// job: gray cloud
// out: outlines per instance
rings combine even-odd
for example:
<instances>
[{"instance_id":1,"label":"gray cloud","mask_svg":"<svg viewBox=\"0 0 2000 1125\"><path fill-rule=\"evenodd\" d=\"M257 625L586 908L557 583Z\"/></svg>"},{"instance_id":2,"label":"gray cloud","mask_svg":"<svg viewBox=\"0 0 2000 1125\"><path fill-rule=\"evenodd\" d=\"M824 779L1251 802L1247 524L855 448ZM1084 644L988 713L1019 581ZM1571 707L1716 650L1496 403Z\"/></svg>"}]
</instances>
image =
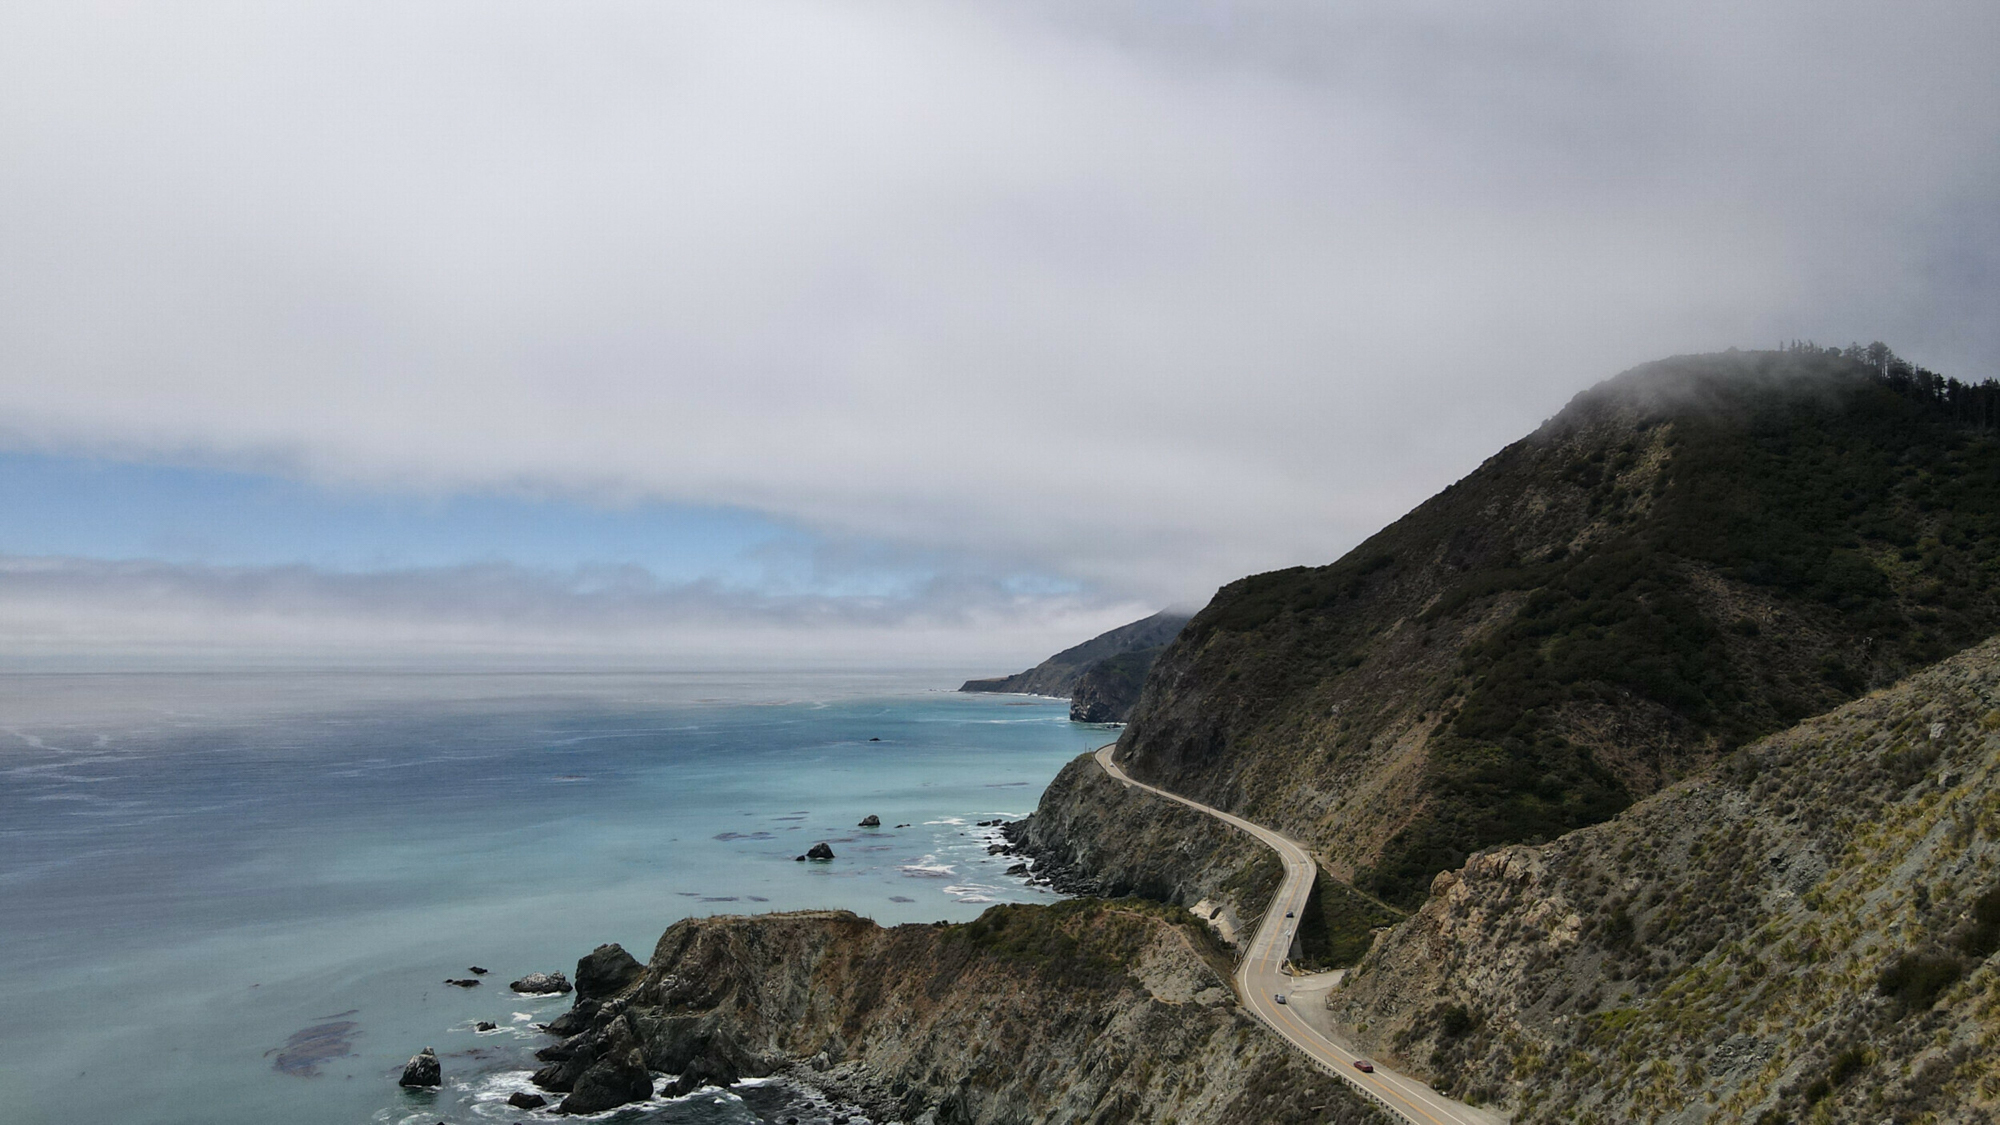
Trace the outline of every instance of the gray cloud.
<instances>
[{"instance_id":1,"label":"gray cloud","mask_svg":"<svg viewBox=\"0 0 2000 1125\"><path fill-rule=\"evenodd\" d=\"M501 564L364 573L327 572L308 567L209 567L160 563L0 556L0 632L11 660L97 653L144 658L222 652L251 658L417 660L487 657L563 661L697 662L723 660L803 665L868 661L1001 670L1150 612L1140 604L1076 594L1026 593L992 581L944 577L895 596L772 595L706 583L664 584L636 567L604 567L550 573Z\"/></svg>"},{"instance_id":2,"label":"gray cloud","mask_svg":"<svg viewBox=\"0 0 2000 1125\"><path fill-rule=\"evenodd\" d=\"M643 496L749 506L841 535L968 554L1075 580L1113 600L1195 599L1241 572L1328 559L1540 420L1587 383L1657 355L1803 337L1884 339L1917 360L1973 378L1994 371L2000 82L1989 58L2000 16L1986 3L1368 5L1148 3L1022 6L767 3L721 4L10 5L0 15L0 408L13 446L250 465L378 489L527 490L611 502Z\"/></svg>"}]
</instances>

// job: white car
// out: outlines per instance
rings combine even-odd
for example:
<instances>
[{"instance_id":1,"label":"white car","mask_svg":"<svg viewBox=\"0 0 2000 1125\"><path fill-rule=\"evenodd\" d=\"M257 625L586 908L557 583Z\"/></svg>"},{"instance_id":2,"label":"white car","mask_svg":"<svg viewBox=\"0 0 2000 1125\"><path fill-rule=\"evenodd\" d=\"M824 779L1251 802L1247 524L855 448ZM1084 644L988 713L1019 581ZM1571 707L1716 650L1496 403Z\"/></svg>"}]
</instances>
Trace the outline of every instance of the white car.
<instances>
[{"instance_id":1,"label":"white car","mask_svg":"<svg viewBox=\"0 0 2000 1125\"><path fill-rule=\"evenodd\" d=\"M1285 995L1281 993L1275 993L1274 996L1276 1002L1280 1004L1287 1004L1288 1002Z\"/></svg>"}]
</instances>

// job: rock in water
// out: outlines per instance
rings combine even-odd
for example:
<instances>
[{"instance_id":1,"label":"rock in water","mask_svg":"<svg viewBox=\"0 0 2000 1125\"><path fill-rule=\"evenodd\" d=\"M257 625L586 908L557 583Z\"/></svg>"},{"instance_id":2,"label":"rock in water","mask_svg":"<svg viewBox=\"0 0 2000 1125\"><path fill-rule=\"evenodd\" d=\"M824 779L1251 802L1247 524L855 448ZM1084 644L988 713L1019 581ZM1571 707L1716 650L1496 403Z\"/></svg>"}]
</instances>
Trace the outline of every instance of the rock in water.
<instances>
[{"instance_id":1,"label":"rock in water","mask_svg":"<svg viewBox=\"0 0 2000 1125\"><path fill-rule=\"evenodd\" d=\"M409 1061L399 1081L399 1086L417 1088L433 1088L441 1086L441 1067L433 1049L428 1046Z\"/></svg>"},{"instance_id":2,"label":"rock in water","mask_svg":"<svg viewBox=\"0 0 2000 1125\"><path fill-rule=\"evenodd\" d=\"M681 1097L705 1086L730 1087L740 1081L740 1075L736 1067L718 1053L712 1051L689 1063L676 1078L661 1090L662 1095L668 1097Z\"/></svg>"},{"instance_id":3,"label":"rock in water","mask_svg":"<svg viewBox=\"0 0 2000 1125\"><path fill-rule=\"evenodd\" d=\"M480 966L475 965L469 967L468 971L478 976L482 976L488 974L489 970Z\"/></svg>"},{"instance_id":4,"label":"rock in water","mask_svg":"<svg viewBox=\"0 0 2000 1125\"><path fill-rule=\"evenodd\" d=\"M806 859L819 861L829 861L835 859L835 854L827 843L821 842L816 844L806 852Z\"/></svg>"},{"instance_id":5,"label":"rock in water","mask_svg":"<svg viewBox=\"0 0 2000 1125\"><path fill-rule=\"evenodd\" d=\"M575 984L579 1004L586 1000L611 996L622 990L641 974L644 967L617 943L607 943L599 946L577 962Z\"/></svg>"},{"instance_id":6,"label":"rock in water","mask_svg":"<svg viewBox=\"0 0 2000 1125\"><path fill-rule=\"evenodd\" d=\"M522 979L512 982L509 987L517 993L530 994L564 994L573 990L565 974L558 972L552 973L532 973Z\"/></svg>"},{"instance_id":7,"label":"rock in water","mask_svg":"<svg viewBox=\"0 0 2000 1125\"><path fill-rule=\"evenodd\" d=\"M497 1030L497 1024L486 1021L480 1021L475 1024L475 1032L487 1032Z\"/></svg>"},{"instance_id":8,"label":"rock in water","mask_svg":"<svg viewBox=\"0 0 2000 1125\"><path fill-rule=\"evenodd\" d=\"M632 1102L649 1100L653 1093L652 1078L637 1047L614 1053L608 1053L593 1064L576 1080L574 1090L559 1106L557 1112L563 1114L591 1114Z\"/></svg>"},{"instance_id":9,"label":"rock in water","mask_svg":"<svg viewBox=\"0 0 2000 1125\"><path fill-rule=\"evenodd\" d=\"M475 978L448 978L443 982L449 985L465 988L478 987L481 982Z\"/></svg>"},{"instance_id":10,"label":"rock in water","mask_svg":"<svg viewBox=\"0 0 2000 1125\"><path fill-rule=\"evenodd\" d=\"M534 1109L542 1107L548 1104L547 1098L539 1095L518 1091L509 1096L507 1105L522 1109Z\"/></svg>"},{"instance_id":11,"label":"rock in water","mask_svg":"<svg viewBox=\"0 0 2000 1125\"><path fill-rule=\"evenodd\" d=\"M870 814L860 821L858 826L865 828L877 828L882 824L878 815Z\"/></svg>"}]
</instances>

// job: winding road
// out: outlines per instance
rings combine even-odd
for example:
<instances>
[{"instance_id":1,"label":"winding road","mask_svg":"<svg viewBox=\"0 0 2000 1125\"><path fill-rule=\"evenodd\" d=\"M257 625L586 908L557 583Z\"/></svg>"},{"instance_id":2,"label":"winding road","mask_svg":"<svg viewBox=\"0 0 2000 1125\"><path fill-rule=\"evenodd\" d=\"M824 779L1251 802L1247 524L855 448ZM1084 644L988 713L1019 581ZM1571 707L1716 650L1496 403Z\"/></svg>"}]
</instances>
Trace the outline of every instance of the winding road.
<instances>
[{"instance_id":1,"label":"winding road","mask_svg":"<svg viewBox=\"0 0 2000 1125\"><path fill-rule=\"evenodd\" d=\"M1504 1125L1506 1118L1446 1097L1417 1080L1376 1065L1373 1073L1365 1073L1352 1066L1359 1055L1311 1026L1289 1004L1279 1003L1275 997L1289 992L1292 979L1282 969L1315 880L1316 866L1309 853L1292 839L1231 814L1131 778L1112 759L1115 743L1098 748L1094 757L1107 774L1125 784L1173 800L1217 818L1249 834L1277 852L1284 866L1284 878L1239 964L1235 982L1243 1003L1251 1012L1327 1072L1349 1082L1379 1106L1415 1125Z\"/></svg>"}]
</instances>

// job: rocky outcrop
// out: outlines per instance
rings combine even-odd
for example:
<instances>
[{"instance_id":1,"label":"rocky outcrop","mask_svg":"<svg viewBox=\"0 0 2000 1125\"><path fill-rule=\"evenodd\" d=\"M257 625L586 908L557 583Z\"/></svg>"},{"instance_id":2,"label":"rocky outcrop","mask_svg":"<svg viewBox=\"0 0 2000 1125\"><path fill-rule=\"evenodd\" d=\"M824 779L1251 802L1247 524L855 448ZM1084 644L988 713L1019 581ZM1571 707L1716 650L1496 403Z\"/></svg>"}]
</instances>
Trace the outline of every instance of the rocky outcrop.
<instances>
[{"instance_id":1,"label":"rocky outcrop","mask_svg":"<svg viewBox=\"0 0 2000 1125\"><path fill-rule=\"evenodd\" d=\"M812 861L830 861L836 858L835 854L828 843L818 842L808 849L803 858Z\"/></svg>"},{"instance_id":2,"label":"rocky outcrop","mask_svg":"<svg viewBox=\"0 0 2000 1125\"><path fill-rule=\"evenodd\" d=\"M881 823L879 816L873 814L869 814L858 823L858 827L867 828L876 828L880 827Z\"/></svg>"},{"instance_id":3,"label":"rocky outcrop","mask_svg":"<svg viewBox=\"0 0 2000 1125\"><path fill-rule=\"evenodd\" d=\"M513 982L508 986L515 992L525 994L560 994L569 993L573 988L565 975L560 971L552 973L535 972Z\"/></svg>"},{"instance_id":4,"label":"rocky outcrop","mask_svg":"<svg viewBox=\"0 0 2000 1125\"><path fill-rule=\"evenodd\" d=\"M566 1077L581 1094L583 1076L602 1059L629 1059L633 1049L652 1071L737 1078L786 1072L863 1107L877 1120L1023 1125L1060 1122L1203 1123L1386 1123L1343 1084L1310 1068L1236 1009L1226 982L1227 961L1201 924L1174 908L1136 901L1075 900L1051 907L999 906L972 924L882 927L844 911L689 919L666 931L641 977L596 1007L562 1072L548 1074L557 1090Z\"/></svg>"},{"instance_id":5,"label":"rocky outcrop","mask_svg":"<svg viewBox=\"0 0 2000 1125\"><path fill-rule=\"evenodd\" d=\"M432 1047L426 1047L420 1053L409 1060L399 1079L399 1086L413 1088L434 1088L441 1085L441 1066Z\"/></svg>"},{"instance_id":6,"label":"rocky outcrop","mask_svg":"<svg viewBox=\"0 0 2000 1125\"><path fill-rule=\"evenodd\" d=\"M1521 1124L1563 1121L1990 1121L2000 1105L2000 1036L1992 1019L2000 1001L2000 793L2000 642L1990 642L1900 684L1746 748L1706 776L1675 785L1613 820L1542 845L1498 848L1436 878L1428 904L1377 945L1331 1003L1363 1044L1455 1094L1503 1100Z\"/></svg>"},{"instance_id":7,"label":"rocky outcrop","mask_svg":"<svg viewBox=\"0 0 2000 1125\"><path fill-rule=\"evenodd\" d=\"M643 971L643 966L617 943L608 943L599 946L589 954L579 960L576 968L575 988L578 1001L595 1000L611 996L622 990Z\"/></svg>"},{"instance_id":8,"label":"rocky outcrop","mask_svg":"<svg viewBox=\"0 0 2000 1125\"><path fill-rule=\"evenodd\" d=\"M1222 932L1234 935L1244 920L1258 916L1283 875L1273 854L1245 834L1204 813L1114 780L1086 753L1068 763L1049 786L1034 816L1004 827L1009 852L1030 858L1030 876L1066 893L1115 897L1133 895L1199 910L1204 917L1220 918Z\"/></svg>"},{"instance_id":9,"label":"rocky outcrop","mask_svg":"<svg viewBox=\"0 0 2000 1125\"><path fill-rule=\"evenodd\" d=\"M1088 669L1102 661L1132 651L1159 647L1171 640L1188 621L1186 614L1163 611L1139 621L1112 630L1052 656L1036 667L1011 676L969 680L958 690L976 693L1017 693L1069 697L1079 678Z\"/></svg>"},{"instance_id":10,"label":"rocky outcrop","mask_svg":"<svg viewBox=\"0 0 2000 1125\"><path fill-rule=\"evenodd\" d=\"M1126 720L1139 698L1146 675L1165 647L1158 646L1137 650L1109 658L1091 666L1081 674L1072 688L1070 718L1073 722L1096 723L1120 723Z\"/></svg>"},{"instance_id":11,"label":"rocky outcrop","mask_svg":"<svg viewBox=\"0 0 2000 1125\"><path fill-rule=\"evenodd\" d=\"M633 1102L647 1100L653 1093L652 1077L639 1050L635 1046L619 1051L607 1051L576 1079L572 1093L558 1105L557 1113L569 1115L593 1114Z\"/></svg>"}]
</instances>

